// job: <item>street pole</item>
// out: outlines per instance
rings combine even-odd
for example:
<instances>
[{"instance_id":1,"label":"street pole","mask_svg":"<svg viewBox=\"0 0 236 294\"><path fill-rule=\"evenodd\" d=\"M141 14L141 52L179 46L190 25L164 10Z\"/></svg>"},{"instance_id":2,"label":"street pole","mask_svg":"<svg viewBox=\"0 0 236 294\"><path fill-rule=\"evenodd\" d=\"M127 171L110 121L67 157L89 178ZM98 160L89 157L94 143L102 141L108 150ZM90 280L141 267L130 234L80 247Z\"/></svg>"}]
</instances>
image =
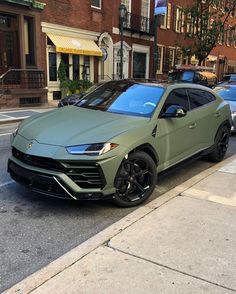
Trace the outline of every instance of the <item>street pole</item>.
<instances>
[{"instance_id":1,"label":"street pole","mask_svg":"<svg viewBox=\"0 0 236 294\"><path fill-rule=\"evenodd\" d=\"M120 79L123 79L123 20L120 20L121 24L120 22L120 35L121 33L120 39L120 43L121 41L120 46Z\"/></svg>"},{"instance_id":2,"label":"street pole","mask_svg":"<svg viewBox=\"0 0 236 294\"><path fill-rule=\"evenodd\" d=\"M158 17L159 16L155 15L154 20L154 46L153 63L153 79L156 79L157 66L158 58L158 54L157 37L157 33L158 21Z\"/></svg>"},{"instance_id":3,"label":"street pole","mask_svg":"<svg viewBox=\"0 0 236 294\"><path fill-rule=\"evenodd\" d=\"M119 78L122 79L123 79L123 37L124 23L125 17L126 19L127 10L126 6L124 4L120 4L119 9L119 20L120 38L120 74Z\"/></svg>"}]
</instances>

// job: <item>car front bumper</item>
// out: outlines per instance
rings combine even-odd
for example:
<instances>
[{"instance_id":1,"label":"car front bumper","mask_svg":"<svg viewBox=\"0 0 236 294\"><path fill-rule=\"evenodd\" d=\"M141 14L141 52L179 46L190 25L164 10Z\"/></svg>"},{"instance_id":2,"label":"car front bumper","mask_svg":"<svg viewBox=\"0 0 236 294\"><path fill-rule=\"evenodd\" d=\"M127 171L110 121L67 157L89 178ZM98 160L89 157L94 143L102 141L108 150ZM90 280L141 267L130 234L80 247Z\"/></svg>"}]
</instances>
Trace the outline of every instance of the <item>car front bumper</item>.
<instances>
[{"instance_id":1,"label":"car front bumper","mask_svg":"<svg viewBox=\"0 0 236 294\"><path fill-rule=\"evenodd\" d=\"M123 159L122 155L117 156L104 159L98 162L96 161L77 160L69 161L60 161L49 158L26 154L13 147L13 153L8 162L8 171L13 179L17 182L27 187L36 192L60 198L79 200L93 200L113 198L116 190L114 184L116 173Z\"/></svg>"}]
</instances>

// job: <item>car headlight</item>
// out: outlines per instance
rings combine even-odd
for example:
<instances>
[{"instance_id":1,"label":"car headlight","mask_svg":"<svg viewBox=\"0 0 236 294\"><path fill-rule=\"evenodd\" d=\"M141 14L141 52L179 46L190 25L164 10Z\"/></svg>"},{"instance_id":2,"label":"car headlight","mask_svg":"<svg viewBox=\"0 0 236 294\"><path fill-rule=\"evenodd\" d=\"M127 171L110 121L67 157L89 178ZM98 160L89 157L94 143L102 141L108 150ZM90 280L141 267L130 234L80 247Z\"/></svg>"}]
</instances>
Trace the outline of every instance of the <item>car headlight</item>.
<instances>
[{"instance_id":1,"label":"car headlight","mask_svg":"<svg viewBox=\"0 0 236 294\"><path fill-rule=\"evenodd\" d=\"M74 146L70 146L66 147L67 152L70 154L75 155L87 155L96 156L101 155L108 152L112 150L118 146L118 144L107 142L109 143L102 143L86 144Z\"/></svg>"}]
</instances>

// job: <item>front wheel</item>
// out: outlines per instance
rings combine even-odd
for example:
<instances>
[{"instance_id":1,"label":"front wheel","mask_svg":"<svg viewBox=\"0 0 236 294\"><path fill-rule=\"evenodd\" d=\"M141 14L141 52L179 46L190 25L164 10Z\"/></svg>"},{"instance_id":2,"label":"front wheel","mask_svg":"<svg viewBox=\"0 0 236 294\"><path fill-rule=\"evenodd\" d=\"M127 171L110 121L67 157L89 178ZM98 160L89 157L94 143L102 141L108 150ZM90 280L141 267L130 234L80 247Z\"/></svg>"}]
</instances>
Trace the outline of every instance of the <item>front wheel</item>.
<instances>
[{"instance_id":1,"label":"front wheel","mask_svg":"<svg viewBox=\"0 0 236 294\"><path fill-rule=\"evenodd\" d=\"M146 200L152 193L155 187L157 179L157 175L156 166L152 158L144 152L140 151L139 152L133 153L126 159L124 159L117 173L115 181L116 192L114 200L113 200L116 205L124 207L132 207L140 204Z\"/></svg>"},{"instance_id":2,"label":"front wheel","mask_svg":"<svg viewBox=\"0 0 236 294\"><path fill-rule=\"evenodd\" d=\"M214 162L220 162L224 157L227 151L229 141L230 133L227 127L226 126L222 126L218 131L215 137L215 142L213 151L209 154L207 155L207 159Z\"/></svg>"}]
</instances>

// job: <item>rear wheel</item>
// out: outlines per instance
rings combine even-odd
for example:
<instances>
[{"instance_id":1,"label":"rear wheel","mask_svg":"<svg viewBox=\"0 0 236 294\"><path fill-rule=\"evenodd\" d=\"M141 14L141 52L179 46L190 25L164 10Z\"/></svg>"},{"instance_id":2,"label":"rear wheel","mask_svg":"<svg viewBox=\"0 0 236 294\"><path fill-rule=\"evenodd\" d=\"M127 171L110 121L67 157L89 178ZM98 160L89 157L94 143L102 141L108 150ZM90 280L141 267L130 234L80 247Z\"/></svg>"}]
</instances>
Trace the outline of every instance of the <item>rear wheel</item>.
<instances>
[{"instance_id":1,"label":"rear wheel","mask_svg":"<svg viewBox=\"0 0 236 294\"><path fill-rule=\"evenodd\" d=\"M220 162L224 157L227 151L229 141L230 133L227 127L226 126L222 126L218 131L215 138L215 142L213 151L209 154L207 155L207 159L214 162Z\"/></svg>"},{"instance_id":2,"label":"rear wheel","mask_svg":"<svg viewBox=\"0 0 236 294\"><path fill-rule=\"evenodd\" d=\"M152 193L155 187L157 179L157 175L156 166L152 158L144 152L140 151L136 153L132 153L127 159L125 159L122 163L117 173L115 182L116 192L114 200L113 200L115 204L124 207L130 207L138 205L145 201Z\"/></svg>"}]
</instances>

